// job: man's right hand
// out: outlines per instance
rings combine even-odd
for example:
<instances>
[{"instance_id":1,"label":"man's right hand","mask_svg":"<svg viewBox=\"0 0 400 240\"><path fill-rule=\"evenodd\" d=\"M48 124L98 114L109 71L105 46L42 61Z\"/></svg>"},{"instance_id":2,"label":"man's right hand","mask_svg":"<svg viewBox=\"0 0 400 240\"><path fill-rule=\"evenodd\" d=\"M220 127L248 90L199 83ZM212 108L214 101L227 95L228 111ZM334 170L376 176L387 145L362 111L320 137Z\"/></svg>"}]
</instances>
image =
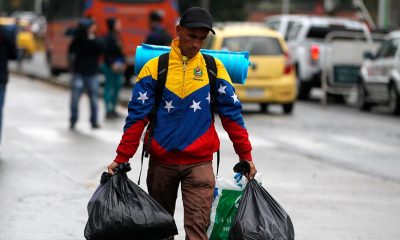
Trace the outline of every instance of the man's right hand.
<instances>
[{"instance_id":1,"label":"man's right hand","mask_svg":"<svg viewBox=\"0 0 400 240\"><path fill-rule=\"evenodd\" d=\"M112 175L116 174L115 173L113 170L119 166L120 164L114 161L112 161L112 163L108 165L107 170L108 168L108 173Z\"/></svg>"}]
</instances>

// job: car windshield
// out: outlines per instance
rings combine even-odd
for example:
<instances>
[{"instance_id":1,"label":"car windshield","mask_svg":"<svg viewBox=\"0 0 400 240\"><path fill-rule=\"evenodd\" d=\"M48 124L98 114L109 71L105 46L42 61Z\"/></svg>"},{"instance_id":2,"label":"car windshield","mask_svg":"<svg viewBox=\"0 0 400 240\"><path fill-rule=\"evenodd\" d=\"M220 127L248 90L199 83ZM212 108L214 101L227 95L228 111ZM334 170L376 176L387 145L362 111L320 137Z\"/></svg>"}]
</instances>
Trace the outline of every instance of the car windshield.
<instances>
[{"instance_id":1,"label":"car windshield","mask_svg":"<svg viewBox=\"0 0 400 240\"><path fill-rule=\"evenodd\" d=\"M278 39L272 37L250 36L244 36L242 37L228 37L223 40L222 49L232 51L248 51L252 55L283 55L283 50Z\"/></svg>"},{"instance_id":2,"label":"car windshield","mask_svg":"<svg viewBox=\"0 0 400 240\"><path fill-rule=\"evenodd\" d=\"M364 32L360 29L356 29L346 28L345 26L341 25L333 25L329 26L314 26L310 28L307 34L307 38L320 39L324 39L329 33L334 31L347 32L356 32L360 33Z\"/></svg>"}]
</instances>

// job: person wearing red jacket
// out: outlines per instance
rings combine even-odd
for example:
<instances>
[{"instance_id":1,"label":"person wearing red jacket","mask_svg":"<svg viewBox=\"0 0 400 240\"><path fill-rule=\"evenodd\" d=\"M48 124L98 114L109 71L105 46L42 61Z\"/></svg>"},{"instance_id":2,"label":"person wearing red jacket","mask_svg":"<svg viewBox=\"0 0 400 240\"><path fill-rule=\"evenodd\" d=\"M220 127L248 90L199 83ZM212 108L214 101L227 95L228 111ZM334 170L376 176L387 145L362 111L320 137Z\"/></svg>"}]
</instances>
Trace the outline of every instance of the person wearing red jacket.
<instances>
[{"instance_id":1,"label":"person wearing red jacket","mask_svg":"<svg viewBox=\"0 0 400 240\"><path fill-rule=\"evenodd\" d=\"M206 65L203 56L199 51L210 31L215 34L212 28L213 21L211 16L205 9L194 7L184 12L176 29L178 38L172 41L169 57L167 79L161 100L156 116L157 120L150 146L150 159L147 180L149 194L157 201L172 215L174 214L178 188L180 183L184 207L184 226L186 234L186 239L207 239L207 230L210 220L210 214L214 191L215 179L212 164L213 155L219 148L219 140L211 114L211 94L215 96L217 110L223 126L233 143L234 148L241 161L248 161L250 165L250 172L246 177L252 179L256 173L256 169L252 161L251 146L241 113L241 104L236 94L230 78L225 68L220 60L216 59L217 73L215 84L215 92L211 93ZM124 129L124 133L117 149L117 156L108 167L108 173L114 174L113 170L120 164L128 161L135 153L139 145L142 133L149 120L149 116L155 101L155 95L158 73L158 57L147 62L139 74L128 107L129 112Z\"/></svg>"}]
</instances>

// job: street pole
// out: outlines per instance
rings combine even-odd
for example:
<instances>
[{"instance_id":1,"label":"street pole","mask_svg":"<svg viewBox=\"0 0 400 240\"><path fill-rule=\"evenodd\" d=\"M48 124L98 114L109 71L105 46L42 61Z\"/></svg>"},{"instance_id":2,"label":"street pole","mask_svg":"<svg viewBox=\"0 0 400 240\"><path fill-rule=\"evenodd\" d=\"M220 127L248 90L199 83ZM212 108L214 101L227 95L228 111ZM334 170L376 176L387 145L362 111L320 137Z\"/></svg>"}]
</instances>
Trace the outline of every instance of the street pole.
<instances>
[{"instance_id":1,"label":"street pole","mask_svg":"<svg viewBox=\"0 0 400 240\"><path fill-rule=\"evenodd\" d=\"M366 7L363 1L364 0L353 0L353 4L358 7L360 8L362 14L365 18L371 28L374 29L376 28L376 26L369 13L369 12Z\"/></svg>"},{"instance_id":2,"label":"street pole","mask_svg":"<svg viewBox=\"0 0 400 240\"><path fill-rule=\"evenodd\" d=\"M283 0L282 3L282 10L281 8L282 14L289 14L290 10L290 0Z\"/></svg>"},{"instance_id":3,"label":"street pole","mask_svg":"<svg viewBox=\"0 0 400 240\"><path fill-rule=\"evenodd\" d=\"M337 4L332 0L325 0L323 1L324 5L324 8L327 13L332 13L334 10Z\"/></svg>"},{"instance_id":4,"label":"street pole","mask_svg":"<svg viewBox=\"0 0 400 240\"><path fill-rule=\"evenodd\" d=\"M388 11L389 9L388 5L391 4L387 1L389 0L379 0L378 11L378 25L380 28L384 28L388 27L388 21L389 15Z\"/></svg>"},{"instance_id":5,"label":"street pole","mask_svg":"<svg viewBox=\"0 0 400 240\"><path fill-rule=\"evenodd\" d=\"M201 3L202 7L202 8L207 9L205 10L209 11L210 0L202 0L202 5Z\"/></svg>"},{"instance_id":6,"label":"street pole","mask_svg":"<svg viewBox=\"0 0 400 240\"><path fill-rule=\"evenodd\" d=\"M42 11L42 4L43 0L35 0L34 8L34 12L39 14L43 14Z\"/></svg>"}]
</instances>

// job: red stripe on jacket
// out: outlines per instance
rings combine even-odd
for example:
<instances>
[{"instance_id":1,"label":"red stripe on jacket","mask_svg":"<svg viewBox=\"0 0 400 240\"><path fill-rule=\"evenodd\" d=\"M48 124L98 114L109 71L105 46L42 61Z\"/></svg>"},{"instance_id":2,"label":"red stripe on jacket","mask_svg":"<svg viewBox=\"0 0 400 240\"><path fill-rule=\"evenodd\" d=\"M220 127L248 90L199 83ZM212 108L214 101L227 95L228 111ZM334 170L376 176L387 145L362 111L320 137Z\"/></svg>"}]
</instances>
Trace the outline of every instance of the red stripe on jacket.
<instances>
[{"instance_id":1,"label":"red stripe on jacket","mask_svg":"<svg viewBox=\"0 0 400 240\"><path fill-rule=\"evenodd\" d=\"M140 143L140 139L143 131L145 127L149 121L147 117L145 119L139 120L130 126L124 133L116 151L117 155L114 161L118 163L121 163L128 162L131 157L135 154L138 147Z\"/></svg>"},{"instance_id":2,"label":"red stripe on jacket","mask_svg":"<svg viewBox=\"0 0 400 240\"><path fill-rule=\"evenodd\" d=\"M220 144L218 136L216 132L213 124L211 124L209 128L202 136L197 139L183 150L181 151L176 150L170 151L165 150L162 146L159 145L155 139L152 140L152 144L151 159L162 162L163 164L170 165L179 165L192 164L209 161L213 160L213 155L218 149Z\"/></svg>"},{"instance_id":3,"label":"red stripe on jacket","mask_svg":"<svg viewBox=\"0 0 400 240\"><path fill-rule=\"evenodd\" d=\"M234 121L231 120L231 119L220 114L220 118L223 126L227 133L228 133L229 137L233 143L233 146L235 151L238 155L241 161L242 160L247 160L251 161L252 159L251 151L252 149L248 136L248 134L247 130Z\"/></svg>"}]
</instances>

